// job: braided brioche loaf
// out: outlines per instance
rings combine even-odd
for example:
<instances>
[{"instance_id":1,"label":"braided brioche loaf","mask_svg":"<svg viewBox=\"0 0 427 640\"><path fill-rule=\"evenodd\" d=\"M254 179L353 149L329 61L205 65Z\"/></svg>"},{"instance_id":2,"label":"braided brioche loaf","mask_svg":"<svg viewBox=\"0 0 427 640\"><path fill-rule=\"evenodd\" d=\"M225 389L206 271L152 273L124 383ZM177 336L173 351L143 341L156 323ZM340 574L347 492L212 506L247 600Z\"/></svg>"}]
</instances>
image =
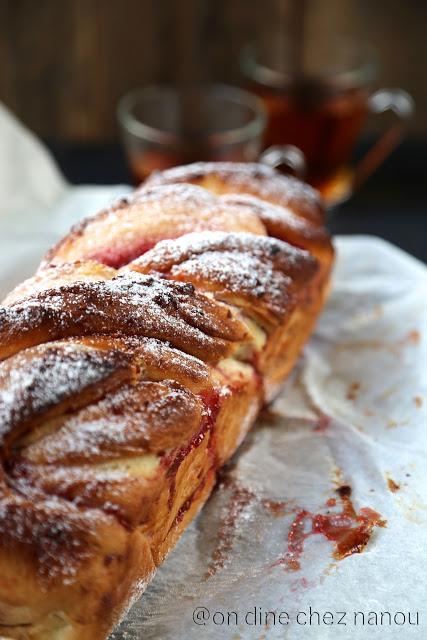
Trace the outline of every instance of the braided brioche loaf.
<instances>
[{"instance_id":1,"label":"braided brioche loaf","mask_svg":"<svg viewBox=\"0 0 427 640\"><path fill-rule=\"evenodd\" d=\"M76 226L57 246L50 250L36 275L9 294L0 310L0 430L2 458L0 516L0 636L14 639L93 640L105 638L135 598L141 593L159 565L210 494L218 468L229 459L253 423L262 404L271 399L293 365L316 320L325 299L333 257L332 243L323 227L323 212L316 193L296 180L286 178L261 165L195 164L156 174L134 194Z\"/></svg>"}]
</instances>

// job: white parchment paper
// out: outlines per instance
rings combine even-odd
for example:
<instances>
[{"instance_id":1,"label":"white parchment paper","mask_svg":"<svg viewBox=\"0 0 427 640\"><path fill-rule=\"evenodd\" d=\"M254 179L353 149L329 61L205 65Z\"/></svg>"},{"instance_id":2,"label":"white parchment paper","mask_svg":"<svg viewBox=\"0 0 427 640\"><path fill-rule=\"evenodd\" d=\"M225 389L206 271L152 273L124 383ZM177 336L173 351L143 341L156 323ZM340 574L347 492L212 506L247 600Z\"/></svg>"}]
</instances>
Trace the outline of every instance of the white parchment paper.
<instances>
[{"instance_id":1,"label":"white parchment paper","mask_svg":"<svg viewBox=\"0 0 427 640\"><path fill-rule=\"evenodd\" d=\"M427 269L413 258L376 237L337 237L337 260L331 297L315 332L294 373L269 411L262 417L233 460L203 511L183 536L147 590L111 638L116 640L196 638L289 639L409 639L427 637L427 364ZM0 107L0 297L34 270L43 252L76 221L127 191L130 187L69 187L40 143ZM321 534L307 535L298 556L299 569L289 567L289 533L300 513L321 514L341 513L343 504L335 489L342 484L351 487L351 501L357 514L367 507L380 513L387 526L375 527L364 551L339 560L333 558L334 544Z\"/></svg>"}]
</instances>

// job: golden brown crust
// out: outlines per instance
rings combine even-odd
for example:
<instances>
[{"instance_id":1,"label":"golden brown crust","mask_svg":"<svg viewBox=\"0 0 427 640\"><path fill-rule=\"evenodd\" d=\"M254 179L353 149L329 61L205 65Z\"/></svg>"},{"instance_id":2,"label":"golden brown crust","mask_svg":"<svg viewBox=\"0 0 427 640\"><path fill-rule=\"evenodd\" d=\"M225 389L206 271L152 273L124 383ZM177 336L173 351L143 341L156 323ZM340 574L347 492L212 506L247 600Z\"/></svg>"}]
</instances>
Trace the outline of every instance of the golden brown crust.
<instances>
[{"instance_id":1,"label":"golden brown crust","mask_svg":"<svg viewBox=\"0 0 427 640\"><path fill-rule=\"evenodd\" d=\"M253 196L245 194L240 195L230 194L221 197L222 200L235 206L255 213L263 224L268 235L289 243L294 246L309 251L314 257L324 259L331 250L331 245L329 235L323 226L319 226L310 220L300 216L292 211L289 207L281 206L267 202Z\"/></svg>"},{"instance_id":2,"label":"golden brown crust","mask_svg":"<svg viewBox=\"0 0 427 640\"><path fill-rule=\"evenodd\" d=\"M36 275L26 280L15 288L1 303L5 306L9 306L34 294L43 291L48 290L57 286L78 281L85 282L92 282L106 280L113 278L115 274L114 270L98 262L92 261L77 261L55 265L48 265L44 268L39 270Z\"/></svg>"},{"instance_id":3,"label":"golden brown crust","mask_svg":"<svg viewBox=\"0 0 427 640\"><path fill-rule=\"evenodd\" d=\"M324 210L318 192L306 184L295 178L282 175L277 171L265 165L256 163L213 162L203 163L199 162L154 173L136 193L138 195L147 186L184 183L201 186L216 194L246 194L255 196L267 202L281 206L288 207L298 215L317 224L322 224L324 220Z\"/></svg>"},{"instance_id":4,"label":"golden brown crust","mask_svg":"<svg viewBox=\"0 0 427 640\"><path fill-rule=\"evenodd\" d=\"M113 516L109 516L98 510L84 510L59 500L31 501L19 495L10 495L0 500L0 530L1 534L0 557L0 589L2 602L0 609L2 635L13 638L44 638L55 637L53 631L57 628L72 632L75 639L105 637L111 624L111 615L127 596L142 568L147 576L154 571L154 563L147 541L136 531L131 535Z\"/></svg>"},{"instance_id":5,"label":"golden brown crust","mask_svg":"<svg viewBox=\"0 0 427 640\"><path fill-rule=\"evenodd\" d=\"M197 293L192 285L170 282L136 273L128 273L106 281L94 282L78 282L57 287L32 295L5 308L0 308L0 359L8 357L22 349L49 341L81 335L118 334L159 338L185 351L209 361L215 361L230 354L235 342L244 341L246 337L244 327L229 309Z\"/></svg>"},{"instance_id":6,"label":"golden brown crust","mask_svg":"<svg viewBox=\"0 0 427 640\"><path fill-rule=\"evenodd\" d=\"M65 415L54 431L42 436L34 442L29 443L21 453L20 458L36 464L68 465L101 462L134 457L149 453L161 456L165 451L172 450L191 437L201 423L203 412L203 405L200 399L177 383L167 380L163 382L141 381L136 384L123 386L117 391L109 394L98 402L82 409L71 416Z\"/></svg>"},{"instance_id":7,"label":"golden brown crust","mask_svg":"<svg viewBox=\"0 0 427 640\"><path fill-rule=\"evenodd\" d=\"M271 326L283 322L292 310L296 299L295 292L301 286L306 286L318 269L317 261L309 254L273 238L242 233L206 232L189 234L172 241L166 240L158 243L154 248L129 265L130 268L146 274L160 273L171 279L192 283L197 289L213 292L216 299L227 302L245 310L248 316L252 316L263 325Z\"/></svg>"},{"instance_id":8,"label":"golden brown crust","mask_svg":"<svg viewBox=\"0 0 427 640\"><path fill-rule=\"evenodd\" d=\"M133 373L130 359L127 354L117 350L98 350L75 343L52 342L46 345L42 345L27 349L0 363L0 442L4 448L11 439L21 435L30 428L34 428L40 421L50 418L67 410L76 409L87 402L88 398L92 401L129 380Z\"/></svg>"},{"instance_id":9,"label":"golden brown crust","mask_svg":"<svg viewBox=\"0 0 427 640\"><path fill-rule=\"evenodd\" d=\"M176 381L194 392L199 392L215 385L214 377L211 368L199 359L172 347L167 343L155 339L147 338L118 336L107 336L103 335L78 338L70 340L102 350L119 350L131 355L134 366L138 368L139 374L146 379L155 380L161 380L168 379Z\"/></svg>"},{"instance_id":10,"label":"golden brown crust","mask_svg":"<svg viewBox=\"0 0 427 640\"><path fill-rule=\"evenodd\" d=\"M265 230L256 213L244 212L230 203L224 203L204 189L192 185L172 184L143 190L129 199L122 199L117 205L81 222L73 228L69 234L47 253L44 264L85 259L94 260L116 268L128 263L156 244L160 240L167 238L174 238L189 232L209 230L244 231L263 234Z\"/></svg>"},{"instance_id":11,"label":"golden brown crust","mask_svg":"<svg viewBox=\"0 0 427 640\"><path fill-rule=\"evenodd\" d=\"M314 191L259 165L207 164L158 174L132 196L80 224L50 252L36 276L13 290L0 309L0 635L18 640L103 640L144 587L210 493L218 467L229 459L253 423L263 402L270 399L291 369L318 316L326 297L334 248L321 224L323 211Z\"/></svg>"}]
</instances>

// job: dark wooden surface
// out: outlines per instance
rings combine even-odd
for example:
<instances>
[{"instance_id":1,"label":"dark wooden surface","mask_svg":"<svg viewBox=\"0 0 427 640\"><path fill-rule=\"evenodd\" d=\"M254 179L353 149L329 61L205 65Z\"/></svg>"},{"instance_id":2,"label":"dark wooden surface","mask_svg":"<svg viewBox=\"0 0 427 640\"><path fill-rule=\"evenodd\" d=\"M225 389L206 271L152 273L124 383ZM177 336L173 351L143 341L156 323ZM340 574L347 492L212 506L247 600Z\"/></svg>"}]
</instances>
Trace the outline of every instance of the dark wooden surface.
<instances>
[{"instance_id":1,"label":"dark wooden surface","mask_svg":"<svg viewBox=\"0 0 427 640\"><path fill-rule=\"evenodd\" d=\"M240 81L237 59L243 44L262 36L272 39L278 37L280 8L297 0L0 0L0 97L35 133L56 139L79 141L117 139L115 109L119 97L134 86L161 81L178 81L183 73L183 65L191 66L191 73L205 80L217 80L236 83ZM427 1L418 0L308 0L307 39L315 50L321 40L337 35L370 43L377 49L383 67L377 84L403 86L415 96L418 106L413 131L427 134L427 86L424 67L427 56ZM192 64L184 63L189 51L195 51ZM194 41L182 52L183 44L192 37ZM193 19L189 19L191 7L196 14Z\"/></svg>"},{"instance_id":2,"label":"dark wooden surface","mask_svg":"<svg viewBox=\"0 0 427 640\"><path fill-rule=\"evenodd\" d=\"M374 234L390 241L421 260L427 262L427 175L425 165L425 160L427 153L427 140L407 140L385 163L381 169L365 184L355 196L330 214L328 224L333 234ZM104 184L127 183L131 180L121 149L118 145L80 145L60 144L50 142L49 146L66 177L73 183L93 183ZM360 154L372 141L366 140L360 146Z\"/></svg>"}]
</instances>

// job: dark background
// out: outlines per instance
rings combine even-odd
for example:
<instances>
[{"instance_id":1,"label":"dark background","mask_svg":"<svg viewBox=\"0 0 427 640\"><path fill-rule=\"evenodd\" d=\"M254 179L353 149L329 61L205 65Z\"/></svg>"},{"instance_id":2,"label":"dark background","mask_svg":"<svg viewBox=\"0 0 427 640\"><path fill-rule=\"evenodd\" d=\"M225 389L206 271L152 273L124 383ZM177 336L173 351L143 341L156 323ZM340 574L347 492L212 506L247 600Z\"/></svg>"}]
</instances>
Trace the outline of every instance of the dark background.
<instances>
[{"instance_id":1,"label":"dark background","mask_svg":"<svg viewBox=\"0 0 427 640\"><path fill-rule=\"evenodd\" d=\"M299 0L0 0L0 99L26 124L47 142L67 177L74 182L116 183L130 180L120 147L115 112L117 101L126 91L136 86L162 81L177 82L183 59L188 60L188 51L182 52L183 43L187 43L193 53L192 72L198 80L216 80L242 84L237 62L239 52L244 44L258 37L276 37L279 26L278 13L286 5ZM427 149L427 1L420 0L310 0L307 20L311 46L330 36L339 35L369 43L377 49L381 65L377 86L401 86L414 96L417 109L407 139L355 196L331 215L330 226L335 233L373 233L386 238L427 261L426 153ZM385 125L378 119L368 123L357 150L360 155Z\"/></svg>"},{"instance_id":2,"label":"dark background","mask_svg":"<svg viewBox=\"0 0 427 640\"><path fill-rule=\"evenodd\" d=\"M34 131L45 138L75 141L110 141L117 138L115 107L120 96L136 86L159 81L176 81L179 73L182 43L192 42L195 56L193 72L205 80L240 81L237 59L243 45L259 37L275 39L280 28L279 13L299 0L0 0L0 98ZM411 130L415 135L427 135L427 87L425 67L427 60L427 2L423 0L311 0L307 5L306 27L309 44L314 48L324 39L337 35L366 42L376 48L381 64L378 85L403 87L413 95L417 103L417 113Z\"/></svg>"}]
</instances>

